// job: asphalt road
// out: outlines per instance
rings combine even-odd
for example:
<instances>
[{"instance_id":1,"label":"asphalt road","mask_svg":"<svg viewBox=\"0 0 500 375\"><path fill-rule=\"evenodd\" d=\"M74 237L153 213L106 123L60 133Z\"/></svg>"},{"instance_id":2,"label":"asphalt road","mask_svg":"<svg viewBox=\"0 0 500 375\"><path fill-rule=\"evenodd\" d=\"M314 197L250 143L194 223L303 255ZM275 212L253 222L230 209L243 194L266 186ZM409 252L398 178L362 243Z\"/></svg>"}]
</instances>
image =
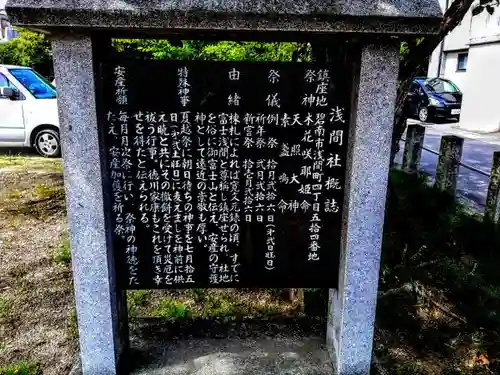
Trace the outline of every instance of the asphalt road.
<instances>
[{"instance_id":1,"label":"asphalt road","mask_svg":"<svg viewBox=\"0 0 500 375\"><path fill-rule=\"evenodd\" d=\"M455 129L456 123L448 123L444 124L425 124L426 130L424 141L424 147L438 152L439 150L442 135L456 135L464 138L464 144L462 158L463 163L474 167L489 174L491 170L493 154L496 151L500 151L500 134L495 134L481 135L467 132ZM484 209L489 181L489 177L483 175L460 165L457 187L457 193L460 199L464 201L473 208L482 212ZM438 156L423 149L421 163L421 169L434 179L436 171ZM402 150L396 159L399 163L402 158Z\"/></svg>"}]
</instances>

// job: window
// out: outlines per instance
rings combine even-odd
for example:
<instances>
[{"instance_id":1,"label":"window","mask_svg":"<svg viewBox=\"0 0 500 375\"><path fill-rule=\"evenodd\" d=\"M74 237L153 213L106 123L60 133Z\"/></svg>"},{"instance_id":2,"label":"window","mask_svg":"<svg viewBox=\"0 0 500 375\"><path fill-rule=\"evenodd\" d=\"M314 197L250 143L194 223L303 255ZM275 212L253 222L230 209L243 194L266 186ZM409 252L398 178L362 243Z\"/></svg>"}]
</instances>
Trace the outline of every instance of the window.
<instances>
[{"instance_id":1,"label":"window","mask_svg":"<svg viewBox=\"0 0 500 375\"><path fill-rule=\"evenodd\" d=\"M466 71L467 67L468 57L468 53L460 53L458 54L457 63L457 71Z\"/></svg>"},{"instance_id":2,"label":"window","mask_svg":"<svg viewBox=\"0 0 500 375\"><path fill-rule=\"evenodd\" d=\"M52 99L56 98L56 91L52 85L41 76L37 73L30 69L18 68L8 70L36 99Z\"/></svg>"},{"instance_id":3,"label":"window","mask_svg":"<svg viewBox=\"0 0 500 375\"><path fill-rule=\"evenodd\" d=\"M25 98L23 94L19 91L15 85L10 82L6 76L0 73L0 88L4 87L8 87L12 89L13 90L15 94L13 98L10 99L12 100L24 100Z\"/></svg>"},{"instance_id":4,"label":"window","mask_svg":"<svg viewBox=\"0 0 500 375\"><path fill-rule=\"evenodd\" d=\"M438 78L436 78L428 81L427 80L425 85L428 90L432 92L439 93L455 93L459 92L459 90L457 86L456 86L451 82L450 81Z\"/></svg>"},{"instance_id":5,"label":"window","mask_svg":"<svg viewBox=\"0 0 500 375\"><path fill-rule=\"evenodd\" d=\"M2 74L0 74L0 88L7 87L9 87L9 82L6 77Z\"/></svg>"}]
</instances>

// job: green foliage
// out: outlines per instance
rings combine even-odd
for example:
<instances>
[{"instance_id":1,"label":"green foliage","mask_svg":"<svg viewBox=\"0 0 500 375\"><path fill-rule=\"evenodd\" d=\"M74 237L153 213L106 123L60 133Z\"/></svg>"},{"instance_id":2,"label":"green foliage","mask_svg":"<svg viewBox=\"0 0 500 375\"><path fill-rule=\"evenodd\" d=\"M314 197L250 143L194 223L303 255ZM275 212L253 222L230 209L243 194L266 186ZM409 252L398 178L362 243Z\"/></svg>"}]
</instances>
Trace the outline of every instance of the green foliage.
<instances>
[{"instance_id":1,"label":"green foliage","mask_svg":"<svg viewBox=\"0 0 500 375\"><path fill-rule=\"evenodd\" d=\"M59 246L56 250L54 256L54 261L57 263L65 265L70 265L71 261L71 253L69 237L66 235Z\"/></svg>"},{"instance_id":2,"label":"green foliage","mask_svg":"<svg viewBox=\"0 0 500 375\"><path fill-rule=\"evenodd\" d=\"M449 356L449 352L467 346L471 352L460 353L473 364L461 370L463 358L450 358L446 372L436 372L426 368L424 374L462 374L472 375L500 373L498 363L491 359L489 367L476 363L477 353L486 353L491 358L497 358L500 351L500 339L497 332L500 320L500 276L498 272L500 237L500 229L469 213L448 195L428 186L424 177L416 175L409 175L399 171L392 171L390 177L390 187L385 221L380 284L380 296L377 306L377 325L381 330L396 331L399 342L395 348L411 348L425 355L431 351ZM419 374L417 363L413 360L402 359L400 355L385 354L386 362L391 364L390 374Z\"/></svg>"},{"instance_id":3,"label":"green foliage","mask_svg":"<svg viewBox=\"0 0 500 375\"><path fill-rule=\"evenodd\" d=\"M204 299L203 304L202 316L222 317L240 315L242 314L242 309L238 302L228 296L223 296L211 294L207 294Z\"/></svg>"},{"instance_id":4,"label":"green foliage","mask_svg":"<svg viewBox=\"0 0 500 375\"><path fill-rule=\"evenodd\" d=\"M0 368L0 375L42 375L42 371L38 364L33 363L29 362L22 362L10 365L6 367Z\"/></svg>"},{"instance_id":5,"label":"green foliage","mask_svg":"<svg viewBox=\"0 0 500 375\"><path fill-rule=\"evenodd\" d=\"M167 297L160 301L158 306L152 313L152 315L159 317L170 319L181 318L187 318L191 317L191 313L188 308L185 304L179 301L172 299L174 298Z\"/></svg>"},{"instance_id":6,"label":"green foliage","mask_svg":"<svg viewBox=\"0 0 500 375\"><path fill-rule=\"evenodd\" d=\"M114 39L112 42L113 47L119 52L135 56L142 56L158 60L185 59L189 60L195 58L197 51L198 50L188 43L178 46L172 45L170 41L164 40L140 39Z\"/></svg>"},{"instance_id":7,"label":"green foliage","mask_svg":"<svg viewBox=\"0 0 500 375\"><path fill-rule=\"evenodd\" d=\"M18 27L19 37L5 43L0 43L0 64L18 65L31 67L38 71L43 75L48 76L52 76L52 56L50 43L48 39L42 34L19 28Z\"/></svg>"},{"instance_id":8,"label":"green foliage","mask_svg":"<svg viewBox=\"0 0 500 375\"><path fill-rule=\"evenodd\" d=\"M292 61L294 53L297 48L297 43L273 43L251 42L244 42L242 43L230 41L224 41L213 45L209 45L204 48L201 55L203 59L226 61Z\"/></svg>"},{"instance_id":9,"label":"green foliage","mask_svg":"<svg viewBox=\"0 0 500 375\"><path fill-rule=\"evenodd\" d=\"M68 327L67 325L68 330L68 334L71 339L75 341L78 340L79 334L78 328L77 319L76 307L73 306L69 312L68 315Z\"/></svg>"},{"instance_id":10,"label":"green foliage","mask_svg":"<svg viewBox=\"0 0 500 375\"><path fill-rule=\"evenodd\" d=\"M0 297L0 323L7 321L9 319L11 311L11 305L7 299L5 297L1 296Z\"/></svg>"},{"instance_id":11,"label":"green foliage","mask_svg":"<svg viewBox=\"0 0 500 375\"><path fill-rule=\"evenodd\" d=\"M114 39L112 44L117 52L131 56L149 58L157 60L196 60L245 61L281 61L304 60L310 59L310 48L304 48L304 45L297 43L277 43L224 41L218 42L194 41L176 41L141 39Z\"/></svg>"},{"instance_id":12,"label":"green foliage","mask_svg":"<svg viewBox=\"0 0 500 375\"><path fill-rule=\"evenodd\" d=\"M136 316L140 314L142 308L146 307L151 300L152 291L148 290L136 290L132 291L127 291L127 306L129 315Z\"/></svg>"}]
</instances>

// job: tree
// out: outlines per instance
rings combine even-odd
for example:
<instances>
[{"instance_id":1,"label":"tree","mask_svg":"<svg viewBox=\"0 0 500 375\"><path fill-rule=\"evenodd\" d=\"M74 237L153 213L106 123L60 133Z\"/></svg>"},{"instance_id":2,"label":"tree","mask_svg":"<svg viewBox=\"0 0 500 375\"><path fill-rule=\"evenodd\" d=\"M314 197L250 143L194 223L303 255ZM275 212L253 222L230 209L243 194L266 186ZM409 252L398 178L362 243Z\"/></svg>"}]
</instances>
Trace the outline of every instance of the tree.
<instances>
[{"instance_id":1,"label":"tree","mask_svg":"<svg viewBox=\"0 0 500 375\"><path fill-rule=\"evenodd\" d=\"M53 77L52 56L50 41L42 34L20 28L16 28L20 36L8 42L0 44L0 64L5 64L27 66L32 67L43 75L49 77Z\"/></svg>"},{"instance_id":2,"label":"tree","mask_svg":"<svg viewBox=\"0 0 500 375\"><path fill-rule=\"evenodd\" d=\"M305 44L295 43L277 43L222 41L218 42L202 41L147 40L141 39L115 39L112 44L116 51L134 56L161 60L174 59L195 60L242 61L305 61L310 59L310 52Z\"/></svg>"},{"instance_id":3,"label":"tree","mask_svg":"<svg viewBox=\"0 0 500 375\"><path fill-rule=\"evenodd\" d=\"M398 83L397 99L396 99L391 156L391 165L393 165L395 156L399 150L399 144L402 136L406 128L407 116L404 110L404 105L407 94L415 77L427 74L429 58L436 46L460 23L475 1L473 0L455 0L446 11L439 28L438 34L434 37L418 38L410 42L403 45ZM492 15L494 7L499 5L500 0L480 0L478 5L471 11L474 16L486 9Z\"/></svg>"}]
</instances>

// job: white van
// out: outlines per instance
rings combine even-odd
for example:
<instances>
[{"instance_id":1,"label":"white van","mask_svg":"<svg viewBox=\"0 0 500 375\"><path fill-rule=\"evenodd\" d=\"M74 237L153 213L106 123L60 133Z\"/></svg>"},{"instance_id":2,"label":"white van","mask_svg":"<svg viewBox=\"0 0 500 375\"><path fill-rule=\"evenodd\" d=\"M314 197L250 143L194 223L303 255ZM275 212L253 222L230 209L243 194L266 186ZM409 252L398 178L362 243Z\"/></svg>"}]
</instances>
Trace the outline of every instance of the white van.
<instances>
[{"instance_id":1,"label":"white van","mask_svg":"<svg viewBox=\"0 0 500 375\"><path fill-rule=\"evenodd\" d=\"M61 153L56 94L55 88L40 75L30 68L17 66L0 65L0 147L34 147L40 155L48 157L57 157Z\"/></svg>"}]
</instances>

